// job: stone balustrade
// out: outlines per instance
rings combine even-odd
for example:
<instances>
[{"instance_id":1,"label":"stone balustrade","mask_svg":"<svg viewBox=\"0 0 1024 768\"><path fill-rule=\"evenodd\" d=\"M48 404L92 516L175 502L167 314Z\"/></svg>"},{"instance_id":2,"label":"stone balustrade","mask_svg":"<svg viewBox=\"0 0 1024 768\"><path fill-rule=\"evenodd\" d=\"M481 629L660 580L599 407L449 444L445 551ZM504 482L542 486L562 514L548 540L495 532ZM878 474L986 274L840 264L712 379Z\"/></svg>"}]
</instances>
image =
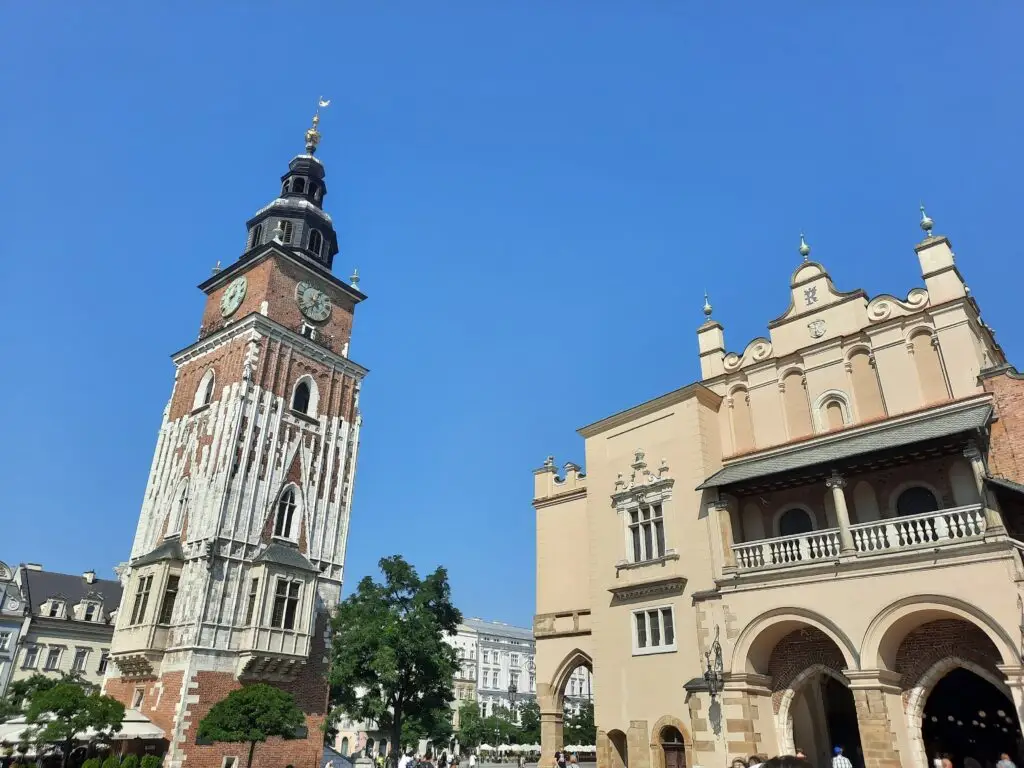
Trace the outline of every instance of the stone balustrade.
<instances>
[{"instance_id":1,"label":"stone balustrade","mask_svg":"<svg viewBox=\"0 0 1024 768\"><path fill-rule=\"evenodd\" d=\"M861 556L909 550L922 547L941 547L983 537L987 528L985 512L979 503L919 515L893 518L850 526L855 556ZM839 558L840 552L840 528L831 528L796 535L777 537L733 545L732 550L737 571L748 571L812 563L816 561Z\"/></svg>"}]
</instances>

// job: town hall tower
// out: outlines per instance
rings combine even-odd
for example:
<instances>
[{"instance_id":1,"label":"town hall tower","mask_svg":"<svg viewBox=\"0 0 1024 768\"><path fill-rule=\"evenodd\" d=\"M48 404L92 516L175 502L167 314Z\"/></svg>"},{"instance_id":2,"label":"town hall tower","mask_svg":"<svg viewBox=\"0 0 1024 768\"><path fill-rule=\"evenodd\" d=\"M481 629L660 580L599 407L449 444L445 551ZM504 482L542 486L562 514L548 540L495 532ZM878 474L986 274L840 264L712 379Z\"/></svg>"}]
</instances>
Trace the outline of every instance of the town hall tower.
<instances>
[{"instance_id":1,"label":"town hall tower","mask_svg":"<svg viewBox=\"0 0 1024 768\"><path fill-rule=\"evenodd\" d=\"M105 691L147 717L163 730L169 743L165 764L174 768L219 768L245 758L245 745L200 743L196 736L199 722L214 704L243 683L268 682L293 693L306 716L306 732L294 741L272 740L256 749L255 766L311 768L319 764L327 706L327 636L330 611L340 598L360 425L359 392L366 370L348 357L355 306L364 299L355 276L348 285L330 272L339 249L331 218L322 208L326 191L324 166L315 154L320 138L317 115L306 135L305 152L293 158L281 180L280 195L247 221L247 237L241 257L200 284L207 298L197 340L174 355L175 381L162 421L129 562L122 575L126 591L117 618Z\"/></svg>"}]
</instances>

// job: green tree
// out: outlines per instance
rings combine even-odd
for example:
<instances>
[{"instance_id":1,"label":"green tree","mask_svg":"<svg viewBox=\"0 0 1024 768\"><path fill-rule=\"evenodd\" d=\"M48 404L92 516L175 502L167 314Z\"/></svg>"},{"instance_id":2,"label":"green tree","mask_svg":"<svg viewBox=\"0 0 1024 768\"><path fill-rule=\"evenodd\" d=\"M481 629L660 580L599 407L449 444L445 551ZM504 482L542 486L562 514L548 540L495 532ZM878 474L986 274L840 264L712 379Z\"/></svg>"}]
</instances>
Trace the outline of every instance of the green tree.
<instances>
[{"instance_id":1,"label":"green tree","mask_svg":"<svg viewBox=\"0 0 1024 768\"><path fill-rule=\"evenodd\" d=\"M586 745L594 745L596 741L596 729L593 704L586 701L581 707L579 713L573 715L568 718L564 728L564 734L567 743Z\"/></svg>"},{"instance_id":2,"label":"green tree","mask_svg":"<svg viewBox=\"0 0 1024 768\"><path fill-rule=\"evenodd\" d=\"M102 768L120 768L120 762L118 757L114 755L110 755L104 760L102 764Z\"/></svg>"},{"instance_id":3,"label":"green tree","mask_svg":"<svg viewBox=\"0 0 1024 768\"><path fill-rule=\"evenodd\" d=\"M140 764L141 768L160 768L162 762L162 758L155 755L144 755Z\"/></svg>"},{"instance_id":4,"label":"green tree","mask_svg":"<svg viewBox=\"0 0 1024 768\"><path fill-rule=\"evenodd\" d=\"M6 695L0 702L0 722L23 714L31 697L35 692L52 688L59 682L59 678L49 677L40 673L36 673L27 678L9 683Z\"/></svg>"},{"instance_id":5,"label":"green tree","mask_svg":"<svg viewBox=\"0 0 1024 768\"><path fill-rule=\"evenodd\" d=\"M483 719L480 713L479 704L474 701L465 701L459 708L459 726L457 734L460 744L464 747L474 748L485 741L483 730Z\"/></svg>"},{"instance_id":6,"label":"green tree","mask_svg":"<svg viewBox=\"0 0 1024 768\"><path fill-rule=\"evenodd\" d=\"M528 744L536 744L540 742L540 710L537 701L533 700L529 700L519 706L520 718L520 727L521 743Z\"/></svg>"},{"instance_id":7,"label":"green tree","mask_svg":"<svg viewBox=\"0 0 1024 768\"><path fill-rule=\"evenodd\" d=\"M139 760L138 755L130 754L125 756L121 763L121 768L139 768Z\"/></svg>"},{"instance_id":8,"label":"green tree","mask_svg":"<svg viewBox=\"0 0 1024 768\"><path fill-rule=\"evenodd\" d=\"M59 746L63 751L62 765L66 767L78 733L91 729L98 733L101 739L120 731L125 707L112 697L100 695L97 691L73 682L58 682L50 687L39 687L29 694L29 701L25 714L27 723L33 726L30 739L37 744L54 744Z\"/></svg>"},{"instance_id":9,"label":"green tree","mask_svg":"<svg viewBox=\"0 0 1024 768\"><path fill-rule=\"evenodd\" d=\"M446 569L440 567L423 579L400 555L380 559L379 566L385 579L380 585L368 576L360 582L355 592L340 604L333 619L331 684L336 713L344 713L354 719L371 719L390 734L392 760L397 760L403 745L403 725L407 719L420 721L421 727L436 719L436 714L447 707L452 698L453 676L458 667L455 649L444 641L445 636L455 634L462 615L452 604Z\"/></svg>"},{"instance_id":10,"label":"green tree","mask_svg":"<svg viewBox=\"0 0 1024 768\"><path fill-rule=\"evenodd\" d=\"M290 693L266 684L252 684L235 690L214 705L200 723L197 736L201 739L217 742L248 743L249 747L246 767L251 768L255 746L274 736L286 739L295 739L298 730L305 724L304 716Z\"/></svg>"},{"instance_id":11,"label":"green tree","mask_svg":"<svg viewBox=\"0 0 1024 768\"><path fill-rule=\"evenodd\" d=\"M402 726L402 743L407 745L416 744L422 739L428 740L435 745L446 745L451 738L453 732L452 725L451 709L447 706L442 709L405 717ZM435 752L440 751L435 748Z\"/></svg>"}]
</instances>

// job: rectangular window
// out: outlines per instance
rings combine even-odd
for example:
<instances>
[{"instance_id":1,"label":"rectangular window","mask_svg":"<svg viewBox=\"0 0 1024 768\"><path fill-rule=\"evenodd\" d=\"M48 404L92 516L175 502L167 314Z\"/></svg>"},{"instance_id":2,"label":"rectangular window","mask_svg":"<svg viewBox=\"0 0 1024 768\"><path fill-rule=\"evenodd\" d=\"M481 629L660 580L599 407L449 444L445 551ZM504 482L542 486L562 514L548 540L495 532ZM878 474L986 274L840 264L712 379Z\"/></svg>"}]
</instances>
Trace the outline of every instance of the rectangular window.
<instances>
[{"instance_id":1,"label":"rectangular window","mask_svg":"<svg viewBox=\"0 0 1024 768\"><path fill-rule=\"evenodd\" d=\"M629 511L629 529L631 552L633 562L641 562L658 558L664 557L666 551L662 509L661 504L641 505L638 509Z\"/></svg>"},{"instance_id":2,"label":"rectangular window","mask_svg":"<svg viewBox=\"0 0 1024 768\"><path fill-rule=\"evenodd\" d=\"M140 623L144 620L148 604L149 595L153 579L152 575L142 577L139 581L134 600L132 612L130 619L130 625L136 625Z\"/></svg>"},{"instance_id":3,"label":"rectangular window","mask_svg":"<svg viewBox=\"0 0 1024 768\"><path fill-rule=\"evenodd\" d=\"M85 621L93 622L96 621L97 606L93 603L88 603L85 605L83 617Z\"/></svg>"},{"instance_id":4,"label":"rectangular window","mask_svg":"<svg viewBox=\"0 0 1024 768\"><path fill-rule=\"evenodd\" d=\"M23 660L23 668L28 669L34 669L37 667L39 651L39 646L29 646L25 648L25 652Z\"/></svg>"},{"instance_id":5,"label":"rectangular window","mask_svg":"<svg viewBox=\"0 0 1024 768\"><path fill-rule=\"evenodd\" d=\"M529 688L530 692L535 692L535 687L536 681L535 674L529 674Z\"/></svg>"},{"instance_id":6,"label":"rectangular window","mask_svg":"<svg viewBox=\"0 0 1024 768\"><path fill-rule=\"evenodd\" d=\"M519 654L513 653L510 657L510 662L511 666L515 667L519 667Z\"/></svg>"},{"instance_id":7,"label":"rectangular window","mask_svg":"<svg viewBox=\"0 0 1024 768\"><path fill-rule=\"evenodd\" d=\"M175 575L170 575L168 579L164 594L158 624L169 624L172 618L174 606L179 585L179 576Z\"/></svg>"},{"instance_id":8,"label":"rectangular window","mask_svg":"<svg viewBox=\"0 0 1024 768\"><path fill-rule=\"evenodd\" d=\"M61 602L56 600L52 600L49 604L48 609L47 616L52 618L59 617L62 604Z\"/></svg>"},{"instance_id":9,"label":"rectangular window","mask_svg":"<svg viewBox=\"0 0 1024 768\"><path fill-rule=\"evenodd\" d=\"M139 687L134 689L132 700L131 708L137 710L141 708L144 698L144 687Z\"/></svg>"},{"instance_id":10,"label":"rectangular window","mask_svg":"<svg viewBox=\"0 0 1024 768\"><path fill-rule=\"evenodd\" d=\"M499 673L496 669L492 674L492 687L496 689L499 688Z\"/></svg>"},{"instance_id":11,"label":"rectangular window","mask_svg":"<svg viewBox=\"0 0 1024 768\"><path fill-rule=\"evenodd\" d=\"M97 670L97 674L105 674L108 665L109 657L109 649L103 649L99 660L99 664Z\"/></svg>"},{"instance_id":12,"label":"rectangular window","mask_svg":"<svg viewBox=\"0 0 1024 768\"><path fill-rule=\"evenodd\" d=\"M295 621L298 608L300 583L278 578L276 587L272 618L271 623L273 627L291 630L295 628Z\"/></svg>"},{"instance_id":13,"label":"rectangular window","mask_svg":"<svg viewBox=\"0 0 1024 768\"><path fill-rule=\"evenodd\" d=\"M58 670L62 649L55 647L49 649L45 662L44 669L49 671Z\"/></svg>"},{"instance_id":14,"label":"rectangular window","mask_svg":"<svg viewBox=\"0 0 1024 768\"><path fill-rule=\"evenodd\" d=\"M634 655L641 655L649 653L671 652L676 650L674 623L674 613L672 607L658 607L660 608L638 610L633 613L634 623Z\"/></svg>"},{"instance_id":15,"label":"rectangular window","mask_svg":"<svg viewBox=\"0 0 1024 768\"><path fill-rule=\"evenodd\" d=\"M12 632L0 632L0 651L7 651L9 648L11 636Z\"/></svg>"},{"instance_id":16,"label":"rectangular window","mask_svg":"<svg viewBox=\"0 0 1024 768\"><path fill-rule=\"evenodd\" d=\"M489 651L485 649L485 650L482 651L482 662L485 664L489 663Z\"/></svg>"},{"instance_id":17,"label":"rectangular window","mask_svg":"<svg viewBox=\"0 0 1024 768\"><path fill-rule=\"evenodd\" d=\"M75 654L72 666L72 672L84 672L86 667L87 660L89 653L89 649L85 648L77 648Z\"/></svg>"},{"instance_id":18,"label":"rectangular window","mask_svg":"<svg viewBox=\"0 0 1024 768\"><path fill-rule=\"evenodd\" d=\"M510 672L510 686L515 686L518 690L518 674L514 672Z\"/></svg>"},{"instance_id":19,"label":"rectangular window","mask_svg":"<svg viewBox=\"0 0 1024 768\"><path fill-rule=\"evenodd\" d=\"M245 617L245 625L252 625L255 614L258 596L259 578L251 578Z\"/></svg>"}]
</instances>

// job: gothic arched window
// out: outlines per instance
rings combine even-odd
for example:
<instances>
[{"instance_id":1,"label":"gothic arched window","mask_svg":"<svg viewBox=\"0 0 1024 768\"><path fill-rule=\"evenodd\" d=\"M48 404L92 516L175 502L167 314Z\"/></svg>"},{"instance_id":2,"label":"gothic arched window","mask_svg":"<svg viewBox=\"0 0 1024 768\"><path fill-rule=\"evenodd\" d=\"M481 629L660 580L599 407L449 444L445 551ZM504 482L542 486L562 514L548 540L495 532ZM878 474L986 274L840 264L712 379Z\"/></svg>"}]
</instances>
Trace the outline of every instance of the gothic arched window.
<instances>
[{"instance_id":1,"label":"gothic arched window","mask_svg":"<svg viewBox=\"0 0 1024 768\"><path fill-rule=\"evenodd\" d=\"M300 381L296 387L293 395L292 406L292 410L305 414L308 412L310 400L310 387L308 381Z\"/></svg>"},{"instance_id":2,"label":"gothic arched window","mask_svg":"<svg viewBox=\"0 0 1024 768\"><path fill-rule=\"evenodd\" d=\"M215 375L213 369L208 369L201 379L194 397L193 410L211 403L214 394L215 382Z\"/></svg>"},{"instance_id":3,"label":"gothic arched window","mask_svg":"<svg viewBox=\"0 0 1024 768\"><path fill-rule=\"evenodd\" d=\"M293 222L286 220L282 220L281 225L283 232L281 239L282 243L291 243L293 234Z\"/></svg>"},{"instance_id":4,"label":"gothic arched window","mask_svg":"<svg viewBox=\"0 0 1024 768\"><path fill-rule=\"evenodd\" d=\"M263 229L263 225L259 224L254 228L250 248L255 247L260 244L262 239Z\"/></svg>"},{"instance_id":5,"label":"gothic arched window","mask_svg":"<svg viewBox=\"0 0 1024 768\"><path fill-rule=\"evenodd\" d=\"M167 527L166 536L180 535L185 511L188 501L188 486L187 481L183 484L174 505Z\"/></svg>"},{"instance_id":6,"label":"gothic arched window","mask_svg":"<svg viewBox=\"0 0 1024 768\"><path fill-rule=\"evenodd\" d=\"M281 495L278 501L276 515L274 531L275 536L292 539L296 537L292 533L294 514L296 507L296 494L294 486L289 486Z\"/></svg>"},{"instance_id":7,"label":"gothic arched window","mask_svg":"<svg viewBox=\"0 0 1024 768\"><path fill-rule=\"evenodd\" d=\"M309 250L319 257L321 254L323 240L322 235L315 229L310 231L309 240Z\"/></svg>"}]
</instances>

